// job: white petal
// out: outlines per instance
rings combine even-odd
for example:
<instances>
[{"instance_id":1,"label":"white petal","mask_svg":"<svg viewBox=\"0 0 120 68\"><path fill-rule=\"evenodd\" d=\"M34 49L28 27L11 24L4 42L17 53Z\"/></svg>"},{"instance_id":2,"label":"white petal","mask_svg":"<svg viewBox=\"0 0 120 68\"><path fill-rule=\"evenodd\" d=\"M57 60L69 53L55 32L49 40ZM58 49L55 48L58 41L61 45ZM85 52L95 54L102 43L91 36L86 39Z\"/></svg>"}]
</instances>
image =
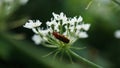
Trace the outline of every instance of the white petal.
<instances>
[{"instance_id":1,"label":"white petal","mask_svg":"<svg viewBox=\"0 0 120 68\"><path fill-rule=\"evenodd\" d=\"M35 34L34 36L33 34L32 40L33 40L35 44L39 45L43 40L40 36Z\"/></svg>"},{"instance_id":2,"label":"white petal","mask_svg":"<svg viewBox=\"0 0 120 68\"><path fill-rule=\"evenodd\" d=\"M88 36L89 35L85 32L80 32L78 36L80 37L78 38L87 38Z\"/></svg>"},{"instance_id":3,"label":"white petal","mask_svg":"<svg viewBox=\"0 0 120 68\"><path fill-rule=\"evenodd\" d=\"M38 20L35 22L31 21L33 20L27 20L29 21L25 23L27 24L23 25L23 27L30 29L37 27L39 27L42 23Z\"/></svg>"},{"instance_id":4,"label":"white petal","mask_svg":"<svg viewBox=\"0 0 120 68\"><path fill-rule=\"evenodd\" d=\"M38 32L40 32L43 36L47 36L45 35L49 34L47 33L51 31L49 29L43 30L39 28L38 27Z\"/></svg>"},{"instance_id":5,"label":"white petal","mask_svg":"<svg viewBox=\"0 0 120 68\"><path fill-rule=\"evenodd\" d=\"M69 18L69 22L72 27L76 21L76 19L75 18L71 18L70 20Z\"/></svg>"},{"instance_id":6,"label":"white petal","mask_svg":"<svg viewBox=\"0 0 120 68\"><path fill-rule=\"evenodd\" d=\"M53 11L52 15L53 14L55 20L59 21L62 20L62 23L63 25L67 23L67 19L66 15L62 12L59 14L55 14Z\"/></svg>"},{"instance_id":7,"label":"white petal","mask_svg":"<svg viewBox=\"0 0 120 68\"><path fill-rule=\"evenodd\" d=\"M50 22L48 21L46 22L47 26L51 26Z\"/></svg>"},{"instance_id":8,"label":"white petal","mask_svg":"<svg viewBox=\"0 0 120 68\"><path fill-rule=\"evenodd\" d=\"M78 30L79 30L83 27L81 25L77 25L76 28Z\"/></svg>"},{"instance_id":9,"label":"white petal","mask_svg":"<svg viewBox=\"0 0 120 68\"><path fill-rule=\"evenodd\" d=\"M82 22L83 19L80 15L79 18L78 17L77 22Z\"/></svg>"},{"instance_id":10,"label":"white petal","mask_svg":"<svg viewBox=\"0 0 120 68\"><path fill-rule=\"evenodd\" d=\"M90 24L82 24L82 28L87 31L89 30L90 26Z\"/></svg>"},{"instance_id":11,"label":"white petal","mask_svg":"<svg viewBox=\"0 0 120 68\"><path fill-rule=\"evenodd\" d=\"M74 26L70 26L69 28L71 32L74 32Z\"/></svg>"},{"instance_id":12,"label":"white petal","mask_svg":"<svg viewBox=\"0 0 120 68\"><path fill-rule=\"evenodd\" d=\"M50 20L52 21L48 21L46 22L47 26L56 25L57 25L57 24L56 20Z\"/></svg>"},{"instance_id":13,"label":"white petal","mask_svg":"<svg viewBox=\"0 0 120 68\"><path fill-rule=\"evenodd\" d=\"M52 15L53 13L54 19L58 20L59 16L59 15L53 12Z\"/></svg>"}]
</instances>

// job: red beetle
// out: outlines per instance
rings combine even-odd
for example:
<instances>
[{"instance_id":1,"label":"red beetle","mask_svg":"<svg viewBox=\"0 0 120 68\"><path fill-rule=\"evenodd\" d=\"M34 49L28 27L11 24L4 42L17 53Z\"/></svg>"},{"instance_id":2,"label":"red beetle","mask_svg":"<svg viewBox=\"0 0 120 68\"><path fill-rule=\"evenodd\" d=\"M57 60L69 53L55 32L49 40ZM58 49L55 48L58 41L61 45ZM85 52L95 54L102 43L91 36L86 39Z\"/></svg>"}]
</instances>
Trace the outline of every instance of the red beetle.
<instances>
[{"instance_id":1,"label":"red beetle","mask_svg":"<svg viewBox=\"0 0 120 68\"><path fill-rule=\"evenodd\" d=\"M55 36L54 37L61 41L65 43L69 43L70 40L63 35L62 35L57 32L55 32L51 33Z\"/></svg>"}]
</instances>

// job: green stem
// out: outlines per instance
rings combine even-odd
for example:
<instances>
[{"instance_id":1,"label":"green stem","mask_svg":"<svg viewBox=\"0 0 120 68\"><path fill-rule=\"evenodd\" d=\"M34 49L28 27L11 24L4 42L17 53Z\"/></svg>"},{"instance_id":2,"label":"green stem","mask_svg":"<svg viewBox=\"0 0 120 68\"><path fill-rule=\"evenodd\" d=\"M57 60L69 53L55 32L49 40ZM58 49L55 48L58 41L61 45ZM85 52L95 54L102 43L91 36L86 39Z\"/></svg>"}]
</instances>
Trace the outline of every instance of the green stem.
<instances>
[{"instance_id":1,"label":"green stem","mask_svg":"<svg viewBox=\"0 0 120 68\"><path fill-rule=\"evenodd\" d=\"M57 46L47 44L43 43L41 44L45 47L52 48L57 48Z\"/></svg>"},{"instance_id":2,"label":"green stem","mask_svg":"<svg viewBox=\"0 0 120 68\"><path fill-rule=\"evenodd\" d=\"M63 28L61 23L60 25L60 34L64 33L63 32Z\"/></svg>"},{"instance_id":3,"label":"green stem","mask_svg":"<svg viewBox=\"0 0 120 68\"><path fill-rule=\"evenodd\" d=\"M85 7L86 10L90 7L93 2L93 0L91 0L88 4L86 8Z\"/></svg>"},{"instance_id":4,"label":"green stem","mask_svg":"<svg viewBox=\"0 0 120 68\"><path fill-rule=\"evenodd\" d=\"M90 66L92 66L88 68L104 68L100 66L84 58L80 56L74 52L70 50L69 49L70 54L74 57L76 58L81 62L86 65Z\"/></svg>"}]
</instances>

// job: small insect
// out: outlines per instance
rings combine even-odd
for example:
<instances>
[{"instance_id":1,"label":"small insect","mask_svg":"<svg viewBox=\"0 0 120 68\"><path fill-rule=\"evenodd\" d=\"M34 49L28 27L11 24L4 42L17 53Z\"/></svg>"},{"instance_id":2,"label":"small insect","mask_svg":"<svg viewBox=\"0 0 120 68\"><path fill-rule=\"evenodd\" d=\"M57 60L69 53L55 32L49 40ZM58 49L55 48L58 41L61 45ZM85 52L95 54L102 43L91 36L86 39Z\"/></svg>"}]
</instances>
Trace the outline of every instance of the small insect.
<instances>
[{"instance_id":1,"label":"small insect","mask_svg":"<svg viewBox=\"0 0 120 68\"><path fill-rule=\"evenodd\" d=\"M54 37L61 41L65 43L69 43L70 40L63 35L60 34L56 32L51 33L55 36Z\"/></svg>"}]
</instances>

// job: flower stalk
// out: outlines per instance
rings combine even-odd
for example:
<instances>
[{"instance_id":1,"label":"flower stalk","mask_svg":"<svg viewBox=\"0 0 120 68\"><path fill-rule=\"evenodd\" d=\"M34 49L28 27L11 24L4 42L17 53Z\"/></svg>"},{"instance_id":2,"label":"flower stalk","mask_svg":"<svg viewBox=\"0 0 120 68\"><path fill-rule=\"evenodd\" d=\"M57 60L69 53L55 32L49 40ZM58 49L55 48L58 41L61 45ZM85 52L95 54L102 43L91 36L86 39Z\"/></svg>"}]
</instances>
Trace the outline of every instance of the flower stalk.
<instances>
[{"instance_id":1,"label":"flower stalk","mask_svg":"<svg viewBox=\"0 0 120 68\"><path fill-rule=\"evenodd\" d=\"M84 58L74 52L70 50L69 51L69 52L72 56L76 58L81 62L86 65L90 66L90 68L104 68L100 66Z\"/></svg>"}]
</instances>

